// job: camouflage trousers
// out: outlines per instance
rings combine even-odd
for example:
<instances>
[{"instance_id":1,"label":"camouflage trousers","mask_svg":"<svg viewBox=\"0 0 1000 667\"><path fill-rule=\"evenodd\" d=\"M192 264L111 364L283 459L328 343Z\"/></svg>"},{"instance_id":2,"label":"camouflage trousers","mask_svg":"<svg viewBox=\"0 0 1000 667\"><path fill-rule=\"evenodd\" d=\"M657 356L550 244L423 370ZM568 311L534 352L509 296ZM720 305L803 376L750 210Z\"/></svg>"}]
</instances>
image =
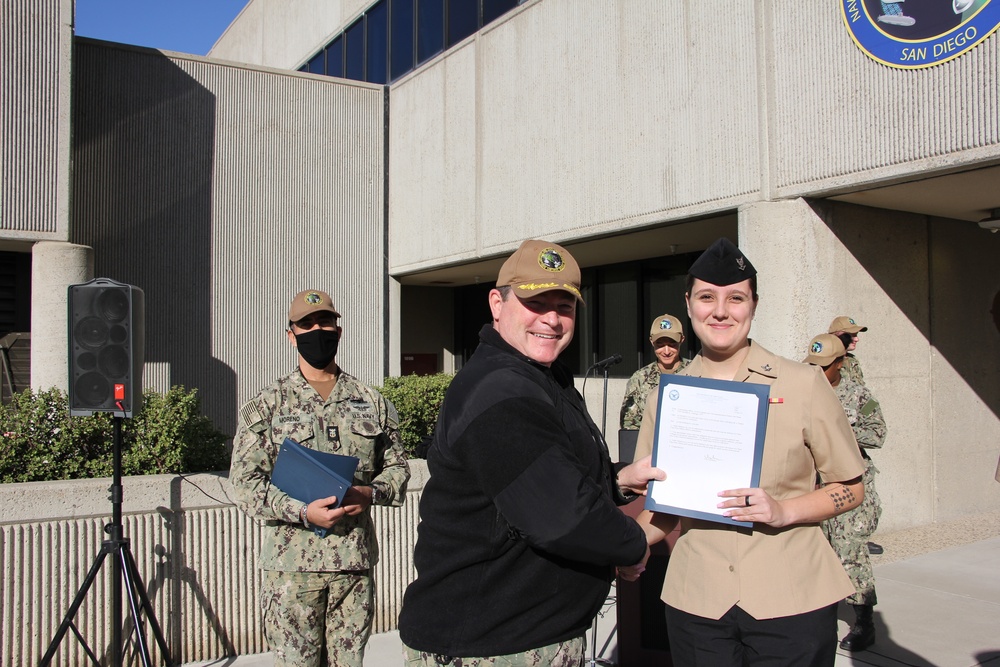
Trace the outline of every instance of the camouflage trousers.
<instances>
[{"instance_id":1,"label":"camouflage trousers","mask_svg":"<svg viewBox=\"0 0 1000 667\"><path fill-rule=\"evenodd\" d=\"M417 651L404 645L404 658L406 667L538 667L542 666L563 667L581 667L584 663L587 644L585 636L578 638L518 653L488 657L450 657L432 653Z\"/></svg>"},{"instance_id":2,"label":"camouflage trousers","mask_svg":"<svg viewBox=\"0 0 1000 667\"><path fill-rule=\"evenodd\" d=\"M879 497L874 484L874 477L877 470L871 461L866 459L866 467L862 477L864 486L864 498L860 506L854 509L822 522L823 531L841 561L855 588L855 593L845 600L852 605L875 605L877 601L874 577L867 544L877 527L882 510Z\"/></svg>"},{"instance_id":3,"label":"camouflage trousers","mask_svg":"<svg viewBox=\"0 0 1000 667\"><path fill-rule=\"evenodd\" d=\"M265 637L273 654L275 667L319 667L327 665L342 667L362 667L365 648L371 632L374 603L374 585L369 572L295 572L263 571L262 600Z\"/></svg>"}]
</instances>

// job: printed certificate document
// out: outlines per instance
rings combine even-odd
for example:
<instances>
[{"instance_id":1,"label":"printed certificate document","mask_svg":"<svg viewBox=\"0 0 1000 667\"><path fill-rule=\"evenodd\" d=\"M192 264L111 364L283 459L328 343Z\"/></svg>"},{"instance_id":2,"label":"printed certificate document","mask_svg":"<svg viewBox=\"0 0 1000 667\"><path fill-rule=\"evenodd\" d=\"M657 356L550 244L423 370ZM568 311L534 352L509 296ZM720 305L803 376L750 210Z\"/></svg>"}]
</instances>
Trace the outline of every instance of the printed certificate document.
<instances>
[{"instance_id":1,"label":"printed certificate document","mask_svg":"<svg viewBox=\"0 0 1000 667\"><path fill-rule=\"evenodd\" d=\"M661 375L652 463L666 472L668 477L663 481L653 481L647 495L645 509L742 526L751 526L752 522L736 521L723 515L724 510L715 506L723 500L716 493L728 489L758 487L768 409L769 385L671 375Z\"/></svg>"}]
</instances>

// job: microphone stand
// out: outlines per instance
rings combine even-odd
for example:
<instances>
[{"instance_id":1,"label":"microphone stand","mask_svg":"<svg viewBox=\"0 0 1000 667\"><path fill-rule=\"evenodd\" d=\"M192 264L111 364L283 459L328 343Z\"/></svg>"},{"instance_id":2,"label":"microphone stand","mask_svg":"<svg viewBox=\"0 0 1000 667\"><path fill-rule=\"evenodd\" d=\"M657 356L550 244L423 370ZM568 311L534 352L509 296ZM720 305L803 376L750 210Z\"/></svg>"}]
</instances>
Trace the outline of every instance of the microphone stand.
<instances>
[{"instance_id":1,"label":"microphone stand","mask_svg":"<svg viewBox=\"0 0 1000 667\"><path fill-rule=\"evenodd\" d=\"M597 362L587 369L585 376L589 374L592 370L601 369L603 373L602 423L601 426L601 435L606 441L606 428L609 370L610 366L614 365L622 361L622 356L616 353L604 360ZM613 665L613 663L607 660L597 658L597 620L600 612L595 617L592 624L591 651L590 667L597 667L597 665Z\"/></svg>"}]
</instances>

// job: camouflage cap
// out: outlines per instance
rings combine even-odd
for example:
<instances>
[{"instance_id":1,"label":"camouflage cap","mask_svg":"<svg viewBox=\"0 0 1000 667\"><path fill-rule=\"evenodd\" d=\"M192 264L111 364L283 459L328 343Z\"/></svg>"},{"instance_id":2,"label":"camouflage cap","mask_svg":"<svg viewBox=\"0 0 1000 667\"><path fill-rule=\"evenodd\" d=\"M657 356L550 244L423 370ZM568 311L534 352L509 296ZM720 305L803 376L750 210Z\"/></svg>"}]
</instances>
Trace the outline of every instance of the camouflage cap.
<instances>
[{"instance_id":1,"label":"camouflage cap","mask_svg":"<svg viewBox=\"0 0 1000 667\"><path fill-rule=\"evenodd\" d=\"M674 316L667 314L663 314L655 319L651 326L649 340L654 343L661 338L669 338L679 343L683 337L683 328L680 321Z\"/></svg>"},{"instance_id":2,"label":"camouflage cap","mask_svg":"<svg viewBox=\"0 0 1000 667\"><path fill-rule=\"evenodd\" d=\"M326 292L318 290L304 290L296 295L292 300L289 307L288 318L289 322L296 322L313 313L323 311L330 312L339 318L340 315L333 305L332 300Z\"/></svg>"},{"instance_id":3,"label":"camouflage cap","mask_svg":"<svg viewBox=\"0 0 1000 667\"><path fill-rule=\"evenodd\" d=\"M857 324L854 319L848 316L837 316L831 323L827 333L845 332L850 333L857 333L867 331L869 328Z\"/></svg>"},{"instance_id":4,"label":"camouflage cap","mask_svg":"<svg viewBox=\"0 0 1000 667\"><path fill-rule=\"evenodd\" d=\"M817 336L812 339L809 346L809 353L802 363L806 363L825 367L832 363L838 358L846 355L846 349L842 341L835 335L829 333L825 333Z\"/></svg>"},{"instance_id":5,"label":"camouflage cap","mask_svg":"<svg viewBox=\"0 0 1000 667\"><path fill-rule=\"evenodd\" d=\"M754 277L758 274L755 268L741 250L727 238L719 238L702 253L695 261L689 270L689 274L695 278L717 286L725 286L735 284Z\"/></svg>"},{"instance_id":6,"label":"camouflage cap","mask_svg":"<svg viewBox=\"0 0 1000 667\"><path fill-rule=\"evenodd\" d=\"M502 265L497 280L497 286L511 286L517 296L521 298L556 290L563 290L573 295L581 304L585 304L580 291L581 281L581 271L577 262L566 249L556 244L542 240L526 240L520 246Z\"/></svg>"}]
</instances>

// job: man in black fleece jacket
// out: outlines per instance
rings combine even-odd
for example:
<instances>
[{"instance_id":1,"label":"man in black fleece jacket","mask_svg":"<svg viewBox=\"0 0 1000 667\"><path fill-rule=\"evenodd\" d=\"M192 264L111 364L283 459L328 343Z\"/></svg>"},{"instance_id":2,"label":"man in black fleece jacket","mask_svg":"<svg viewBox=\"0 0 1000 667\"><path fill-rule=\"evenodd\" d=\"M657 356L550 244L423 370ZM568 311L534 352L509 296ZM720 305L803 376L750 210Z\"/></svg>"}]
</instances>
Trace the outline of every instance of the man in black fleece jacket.
<instances>
[{"instance_id":1,"label":"man in black fleece jacket","mask_svg":"<svg viewBox=\"0 0 1000 667\"><path fill-rule=\"evenodd\" d=\"M582 665L586 650L585 633L607 596L615 567L643 563L649 554L642 528L616 508L644 491L648 479L665 477L645 460L629 466L613 466L600 431L591 420L571 374L556 360L573 338L577 302L582 303L579 266L566 250L554 243L528 240L505 262L489 298L493 321L480 331L480 345L448 389L427 459L431 475L420 502L421 521L413 559L419 576L406 590L398 627L409 665L469 664L456 658L480 658L479 664L492 664L494 657L505 656L506 664Z\"/></svg>"}]
</instances>

